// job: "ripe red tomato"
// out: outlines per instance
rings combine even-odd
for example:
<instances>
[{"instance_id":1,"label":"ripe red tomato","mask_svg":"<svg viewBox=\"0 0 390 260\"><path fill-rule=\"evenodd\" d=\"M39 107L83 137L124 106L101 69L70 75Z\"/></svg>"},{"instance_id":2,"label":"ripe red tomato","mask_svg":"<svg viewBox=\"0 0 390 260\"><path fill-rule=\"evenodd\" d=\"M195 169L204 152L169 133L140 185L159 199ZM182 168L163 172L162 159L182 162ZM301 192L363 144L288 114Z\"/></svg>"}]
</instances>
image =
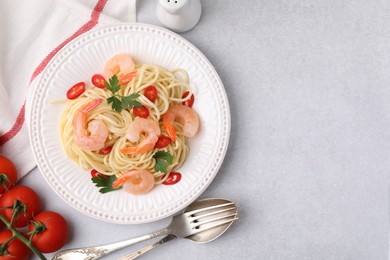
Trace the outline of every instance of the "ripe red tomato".
<instances>
[{"instance_id":1,"label":"ripe red tomato","mask_svg":"<svg viewBox=\"0 0 390 260\"><path fill-rule=\"evenodd\" d=\"M186 101L182 102L182 104L188 106L188 107L192 107L194 102L194 95L192 94L190 98ZM182 98L186 98L189 94L191 92L187 91L183 94Z\"/></svg>"},{"instance_id":2,"label":"ripe red tomato","mask_svg":"<svg viewBox=\"0 0 390 260\"><path fill-rule=\"evenodd\" d=\"M62 248L68 240L68 235L69 233L68 228L68 224L64 217L59 214L55 212L49 211L43 211L34 218L33 223L29 223L28 229L29 233L35 230L39 231L33 236L32 241L33 245L39 250L44 253L49 253L54 252Z\"/></svg>"},{"instance_id":3,"label":"ripe red tomato","mask_svg":"<svg viewBox=\"0 0 390 260\"><path fill-rule=\"evenodd\" d=\"M154 102L156 100L157 96L157 91L156 87L152 86L147 86L149 87L145 88L144 92L144 96L150 100L152 102Z\"/></svg>"},{"instance_id":4,"label":"ripe red tomato","mask_svg":"<svg viewBox=\"0 0 390 260\"><path fill-rule=\"evenodd\" d=\"M81 95L85 90L85 83L83 82L79 82L72 86L67 92L67 98L70 99L74 99Z\"/></svg>"},{"instance_id":5,"label":"ripe red tomato","mask_svg":"<svg viewBox=\"0 0 390 260\"><path fill-rule=\"evenodd\" d=\"M170 144L171 140L168 136L161 135L158 139L156 143L155 147L160 149L163 148L164 148Z\"/></svg>"},{"instance_id":6,"label":"ripe red tomato","mask_svg":"<svg viewBox=\"0 0 390 260\"><path fill-rule=\"evenodd\" d=\"M0 256L0 260L28 260L29 256L31 252L29 248L22 242L14 237L9 243L6 248L8 255L2 255ZM12 233L9 229L4 231L0 232L0 244L2 244L7 241L11 236L12 238Z\"/></svg>"},{"instance_id":7,"label":"ripe red tomato","mask_svg":"<svg viewBox=\"0 0 390 260\"><path fill-rule=\"evenodd\" d=\"M12 161L5 157L0 155L0 184L2 182L7 186L5 187L10 188L16 183L17 179L17 171L15 166ZM0 185L0 190L0 194L4 193L5 189L4 186ZM8 177L9 181L5 178Z\"/></svg>"},{"instance_id":8,"label":"ripe red tomato","mask_svg":"<svg viewBox=\"0 0 390 260\"><path fill-rule=\"evenodd\" d=\"M178 172L171 172L168 177L163 183L162 181L162 184L167 185L172 185L178 183L181 179L182 175Z\"/></svg>"},{"instance_id":9,"label":"ripe red tomato","mask_svg":"<svg viewBox=\"0 0 390 260\"><path fill-rule=\"evenodd\" d=\"M26 205L26 214L20 213L14 221L13 226L17 228L23 227L27 225L28 221L30 221L34 215L38 214L41 206L39 198L36 192L32 189L28 187L24 186L14 186L8 191L3 194L0 200L0 208L12 207L14 205L14 201L17 200L22 203ZM13 208L7 208L9 209L4 209L0 211L9 222L12 218L13 212Z\"/></svg>"},{"instance_id":10,"label":"ripe red tomato","mask_svg":"<svg viewBox=\"0 0 390 260\"><path fill-rule=\"evenodd\" d=\"M104 77L103 76L99 74L96 74L92 76L91 81L94 86L98 88L104 89L105 87L105 82L106 82Z\"/></svg>"},{"instance_id":11,"label":"ripe red tomato","mask_svg":"<svg viewBox=\"0 0 390 260\"><path fill-rule=\"evenodd\" d=\"M149 116L149 112L148 108L143 105L142 104L141 108L133 107L134 114L139 117L143 118L147 118Z\"/></svg>"}]
</instances>

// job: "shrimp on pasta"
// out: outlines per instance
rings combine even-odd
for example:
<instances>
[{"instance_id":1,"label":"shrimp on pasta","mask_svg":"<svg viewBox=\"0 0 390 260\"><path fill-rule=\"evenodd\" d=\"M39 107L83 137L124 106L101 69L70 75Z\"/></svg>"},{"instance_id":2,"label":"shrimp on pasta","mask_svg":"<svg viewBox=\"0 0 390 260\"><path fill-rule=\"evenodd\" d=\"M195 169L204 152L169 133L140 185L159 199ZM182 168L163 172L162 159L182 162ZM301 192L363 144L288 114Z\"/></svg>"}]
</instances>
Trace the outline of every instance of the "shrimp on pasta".
<instances>
[{"instance_id":1,"label":"shrimp on pasta","mask_svg":"<svg viewBox=\"0 0 390 260\"><path fill-rule=\"evenodd\" d=\"M85 81L87 86L84 92L76 98L67 100L66 107L60 118L60 135L63 148L67 155L85 170L96 169L101 175L112 176L113 180L113 188L120 188L132 194L144 194L165 181L171 172L176 172L186 160L189 154L189 144L188 139L194 137L199 130L199 117L192 105L194 98L189 82L189 76L184 69L167 70L157 65L134 62L131 56L125 53L116 54L104 64L101 74L91 75L94 80L99 79L99 84L89 84Z\"/></svg>"}]
</instances>

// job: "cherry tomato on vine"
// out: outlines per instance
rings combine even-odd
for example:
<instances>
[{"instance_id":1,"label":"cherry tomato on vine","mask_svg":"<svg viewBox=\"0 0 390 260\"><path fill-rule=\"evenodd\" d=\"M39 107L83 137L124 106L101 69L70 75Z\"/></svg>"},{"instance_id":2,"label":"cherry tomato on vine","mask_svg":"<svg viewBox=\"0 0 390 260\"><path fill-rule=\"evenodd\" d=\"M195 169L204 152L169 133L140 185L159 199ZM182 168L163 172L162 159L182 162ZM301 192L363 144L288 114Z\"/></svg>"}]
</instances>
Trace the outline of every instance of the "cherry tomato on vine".
<instances>
[{"instance_id":1,"label":"cherry tomato on vine","mask_svg":"<svg viewBox=\"0 0 390 260\"><path fill-rule=\"evenodd\" d=\"M144 92L144 96L150 100L152 102L154 102L156 100L157 96L157 91L156 87L155 87L151 85L146 88L145 88Z\"/></svg>"},{"instance_id":2,"label":"cherry tomato on vine","mask_svg":"<svg viewBox=\"0 0 390 260\"><path fill-rule=\"evenodd\" d=\"M192 94L190 98L187 100L181 103L184 105L189 106L187 107L192 107L194 103L194 95ZM182 98L186 98L189 94L191 92L187 91L183 94Z\"/></svg>"},{"instance_id":3,"label":"cherry tomato on vine","mask_svg":"<svg viewBox=\"0 0 390 260\"><path fill-rule=\"evenodd\" d=\"M156 143L155 147L160 149L163 148L167 147L170 144L171 140L168 136L161 135L158 139Z\"/></svg>"},{"instance_id":4,"label":"cherry tomato on vine","mask_svg":"<svg viewBox=\"0 0 390 260\"><path fill-rule=\"evenodd\" d=\"M28 226L29 233L34 232L33 234L32 241L33 245L39 250L44 253L51 253L56 251L60 249L65 245L68 240L68 224L64 217L58 213L51 211L44 211L40 212Z\"/></svg>"},{"instance_id":5,"label":"cherry tomato on vine","mask_svg":"<svg viewBox=\"0 0 390 260\"><path fill-rule=\"evenodd\" d=\"M149 112L148 108L143 105L139 108L135 107L133 107L134 114L139 117L143 118L147 118L149 116Z\"/></svg>"},{"instance_id":6,"label":"cherry tomato on vine","mask_svg":"<svg viewBox=\"0 0 390 260\"><path fill-rule=\"evenodd\" d=\"M72 86L67 92L67 98L72 100L78 97L84 92L86 88L85 87L85 83L83 82L79 82Z\"/></svg>"},{"instance_id":7,"label":"cherry tomato on vine","mask_svg":"<svg viewBox=\"0 0 390 260\"><path fill-rule=\"evenodd\" d=\"M0 194L4 193L5 189L5 187L10 188L16 183L17 179L17 171L15 166L13 162L6 157L0 155Z\"/></svg>"},{"instance_id":8,"label":"cherry tomato on vine","mask_svg":"<svg viewBox=\"0 0 390 260\"><path fill-rule=\"evenodd\" d=\"M6 250L8 254L4 254L0 256L0 260L26 260L28 259L31 252L29 248L22 242L19 239L15 238L9 242L4 250ZM7 230L0 232L0 244L3 245L8 239L12 237L12 231L8 230ZM5 252L0 251L0 255Z\"/></svg>"},{"instance_id":9,"label":"cherry tomato on vine","mask_svg":"<svg viewBox=\"0 0 390 260\"><path fill-rule=\"evenodd\" d=\"M94 86L98 88L104 89L105 87L105 82L106 82L105 78L101 75L100 74L96 74L92 76L91 81Z\"/></svg>"},{"instance_id":10,"label":"cherry tomato on vine","mask_svg":"<svg viewBox=\"0 0 390 260\"><path fill-rule=\"evenodd\" d=\"M181 179L182 175L178 172L171 172L168 177L163 183L162 181L162 184L167 185L172 185L178 183Z\"/></svg>"},{"instance_id":11,"label":"cherry tomato on vine","mask_svg":"<svg viewBox=\"0 0 390 260\"><path fill-rule=\"evenodd\" d=\"M13 210L14 202L17 201L26 205L26 213L20 212L13 222L13 227L18 228L23 227L27 225L28 221L30 221L34 215L38 214L41 206L39 198L36 192L32 189L26 186L13 186L10 190L5 192L2 196L0 200L0 208L12 207L5 209L1 210L0 212L9 222L11 219L13 214Z\"/></svg>"}]
</instances>

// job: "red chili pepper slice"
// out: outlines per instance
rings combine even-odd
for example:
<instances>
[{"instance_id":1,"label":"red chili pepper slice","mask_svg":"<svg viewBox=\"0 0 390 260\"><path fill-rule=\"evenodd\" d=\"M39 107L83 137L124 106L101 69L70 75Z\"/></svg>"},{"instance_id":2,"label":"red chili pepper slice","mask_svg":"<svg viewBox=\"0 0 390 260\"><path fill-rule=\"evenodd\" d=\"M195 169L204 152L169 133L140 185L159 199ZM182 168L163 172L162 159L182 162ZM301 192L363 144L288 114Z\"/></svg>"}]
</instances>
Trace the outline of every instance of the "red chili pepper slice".
<instances>
[{"instance_id":1,"label":"red chili pepper slice","mask_svg":"<svg viewBox=\"0 0 390 260\"><path fill-rule=\"evenodd\" d=\"M163 148L167 147L170 144L171 140L168 136L161 135L158 139L156 143L155 147L160 149Z\"/></svg>"},{"instance_id":2,"label":"red chili pepper slice","mask_svg":"<svg viewBox=\"0 0 390 260\"><path fill-rule=\"evenodd\" d=\"M96 74L92 76L91 81L94 86L98 88L104 89L105 87L105 82L106 82L105 78L101 75L100 74Z\"/></svg>"},{"instance_id":3,"label":"red chili pepper slice","mask_svg":"<svg viewBox=\"0 0 390 260\"><path fill-rule=\"evenodd\" d=\"M143 118L147 118L149 116L149 112L148 108L143 105L139 108L135 107L133 107L134 114L139 117Z\"/></svg>"},{"instance_id":4,"label":"red chili pepper slice","mask_svg":"<svg viewBox=\"0 0 390 260\"><path fill-rule=\"evenodd\" d=\"M96 169L92 169L90 173L92 178L94 178L100 176L101 176L107 179L107 176L97 171Z\"/></svg>"},{"instance_id":5,"label":"red chili pepper slice","mask_svg":"<svg viewBox=\"0 0 390 260\"><path fill-rule=\"evenodd\" d=\"M154 102L157 98L157 90L155 86L147 86L149 87L145 88L144 92L144 96L150 100L152 102Z\"/></svg>"},{"instance_id":6,"label":"red chili pepper slice","mask_svg":"<svg viewBox=\"0 0 390 260\"><path fill-rule=\"evenodd\" d=\"M105 155L109 154L111 152L112 148L112 146L108 146L104 148L100 151L100 154Z\"/></svg>"},{"instance_id":7,"label":"red chili pepper slice","mask_svg":"<svg viewBox=\"0 0 390 260\"><path fill-rule=\"evenodd\" d=\"M85 87L85 83L83 82L79 82L72 86L67 92L67 98L72 100L73 99L77 98L79 96L84 92L86 88Z\"/></svg>"},{"instance_id":8,"label":"red chili pepper slice","mask_svg":"<svg viewBox=\"0 0 390 260\"><path fill-rule=\"evenodd\" d=\"M187 100L181 103L184 105L189 106L187 107L192 107L194 103L194 96L195 95L191 94L191 97ZM186 98L190 93L191 92L187 91L182 95L182 98Z\"/></svg>"},{"instance_id":9,"label":"red chili pepper slice","mask_svg":"<svg viewBox=\"0 0 390 260\"><path fill-rule=\"evenodd\" d=\"M178 172L171 172L168 177L162 184L167 185L172 185L178 183L181 179L182 175Z\"/></svg>"},{"instance_id":10,"label":"red chili pepper slice","mask_svg":"<svg viewBox=\"0 0 390 260\"><path fill-rule=\"evenodd\" d=\"M92 178L93 178L100 174L96 169L92 169L90 173L91 173Z\"/></svg>"}]
</instances>

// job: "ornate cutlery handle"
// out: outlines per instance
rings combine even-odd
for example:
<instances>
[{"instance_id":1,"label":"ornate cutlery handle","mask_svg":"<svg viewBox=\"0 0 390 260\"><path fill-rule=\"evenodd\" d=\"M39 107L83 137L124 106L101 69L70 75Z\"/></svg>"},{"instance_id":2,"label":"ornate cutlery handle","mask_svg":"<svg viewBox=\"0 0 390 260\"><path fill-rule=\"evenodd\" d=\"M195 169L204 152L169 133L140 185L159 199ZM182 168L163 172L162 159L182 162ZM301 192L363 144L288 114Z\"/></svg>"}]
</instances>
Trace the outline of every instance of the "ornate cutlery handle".
<instances>
[{"instance_id":1,"label":"ornate cutlery handle","mask_svg":"<svg viewBox=\"0 0 390 260\"><path fill-rule=\"evenodd\" d=\"M169 235L165 237L157 242L154 243L146 246L145 247L131 253L117 260L132 260L142 255L151 250L164 243L172 240L177 237L171 235Z\"/></svg>"},{"instance_id":2,"label":"ornate cutlery handle","mask_svg":"<svg viewBox=\"0 0 390 260\"><path fill-rule=\"evenodd\" d=\"M55 254L52 260L91 260L98 259L108 254L118 250L140 242L154 238L160 236L166 235L170 233L169 229L165 228L166 229L146 235L128 240L106 245L102 246L90 247L79 248L63 250Z\"/></svg>"}]
</instances>

